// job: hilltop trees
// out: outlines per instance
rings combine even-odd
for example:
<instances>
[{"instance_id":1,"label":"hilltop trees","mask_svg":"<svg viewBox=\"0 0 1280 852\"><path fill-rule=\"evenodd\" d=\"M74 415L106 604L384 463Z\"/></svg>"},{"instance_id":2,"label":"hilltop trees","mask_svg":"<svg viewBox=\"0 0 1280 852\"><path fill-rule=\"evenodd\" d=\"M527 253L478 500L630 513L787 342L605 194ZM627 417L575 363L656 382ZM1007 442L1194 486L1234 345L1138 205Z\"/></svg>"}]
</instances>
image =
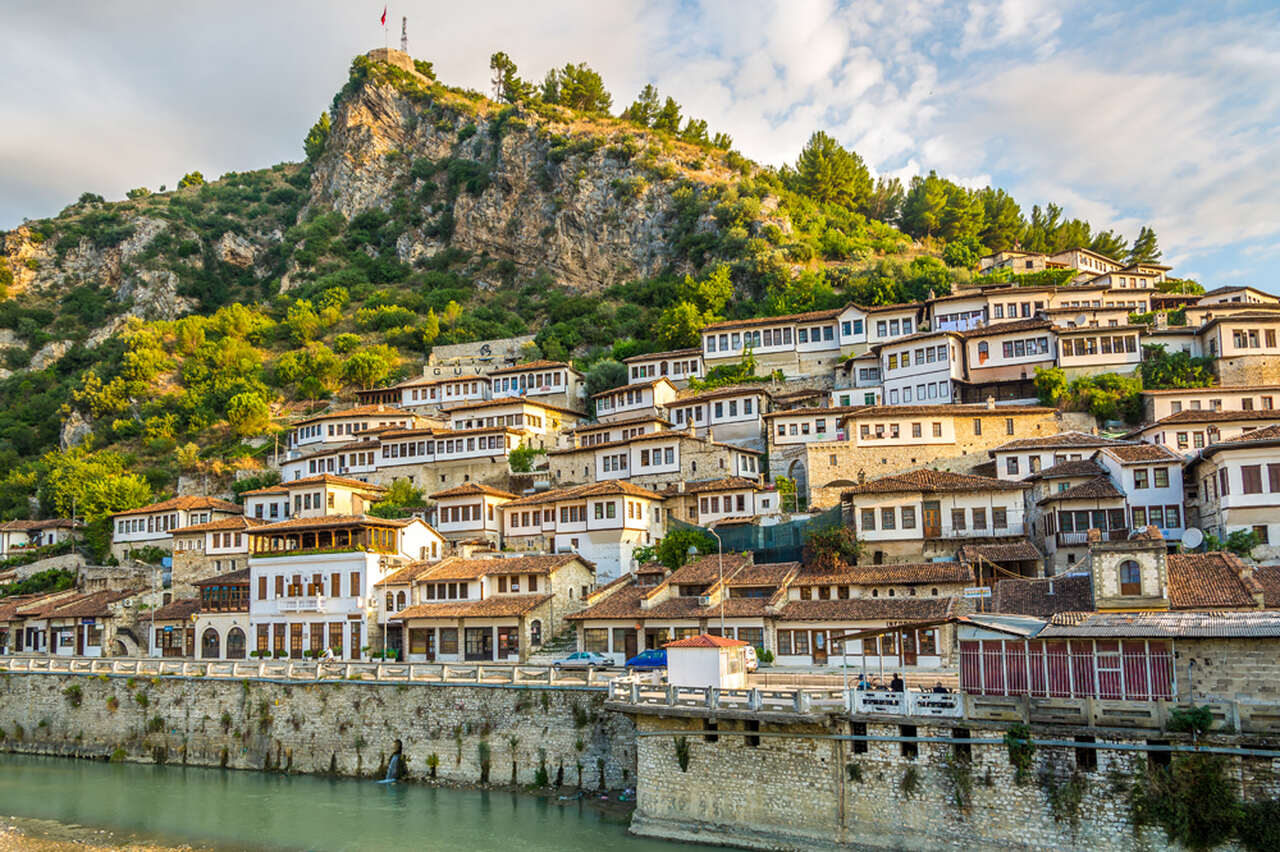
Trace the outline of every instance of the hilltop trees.
<instances>
[{"instance_id":1,"label":"hilltop trees","mask_svg":"<svg viewBox=\"0 0 1280 852\"><path fill-rule=\"evenodd\" d=\"M633 103L620 113L620 118L641 126L670 133L687 142L728 150L732 143L731 137L723 133L709 134L708 125L705 120L685 116L683 128L681 124L682 117L680 105L669 96L660 104L660 94L653 84L646 84Z\"/></svg>"},{"instance_id":2,"label":"hilltop trees","mask_svg":"<svg viewBox=\"0 0 1280 852\"><path fill-rule=\"evenodd\" d=\"M871 194L872 184L869 172L860 156L844 148L825 132L817 131L811 137L796 162L794 183L796 190L823 204L832 203L839 204L851 210L860 208Z\"/></svg>"},{"instance_id":3,"label":"hilltop trees","mask_svg":"<svg viewBox=\"0 0 1280 852\"><path fill-rule=\"evenodd\" d=\"M542 86L542 101L558 104L587 113L604 115L609 113L612 103L612 97L608 92L600 75L584 63L573 64L569 62L562 69L549 71Z\"/></svg>"},{"instance_id":4,"label":"hilltop trees","mask_svg":"<svg viewBox=\"0 0 1280 852\"><path fill-rule=\"evenodd\" d=\"M1155 263L1159 261L1162 254L1158 247L1158 242L1154 230L1147 226L1143 226L1129 251L1126 261L1131 264L1136 263Z\"/></svg>"},{"instance_id":5,"label":"hilltop trees","mask_svg":"<svg viewBox=\"0 0 1280 852\"><path fill-rule=\"evenodd\" d=\"M490 67L494 74L492 81L495 100L512 104L525 100L533 93L533 85L518 77L518 69L516 65L505 52L499 51L491 56Z\"/></svg>"},{"instance_id":6,"label":"hilltop trees","mask_svg":"<svg viewBox=\"0 0 1280 852\"><path fill-rule=\"evenodd\" d=\"M308 163L314 163L323 152L331 130L331 122L328 112L323 112L308 133L304 141L304 150Z\"/></svg>"}]
</instances>

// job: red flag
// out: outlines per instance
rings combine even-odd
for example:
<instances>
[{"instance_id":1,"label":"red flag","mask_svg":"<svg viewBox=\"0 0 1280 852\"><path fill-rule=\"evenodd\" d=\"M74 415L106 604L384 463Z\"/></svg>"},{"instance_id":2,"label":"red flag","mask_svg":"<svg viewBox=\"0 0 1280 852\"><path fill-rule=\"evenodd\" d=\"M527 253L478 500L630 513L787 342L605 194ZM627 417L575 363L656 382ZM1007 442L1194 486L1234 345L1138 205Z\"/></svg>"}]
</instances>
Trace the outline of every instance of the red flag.
<instances>
[{"instance_id":1,"label":"red flag","mask_svg":"<svg viewBox=\"0 0 1280 852\"><path fill-rule=\"evenodd\" d=\"M381 16L381 25L385 27L386 23L387 12L387 8L384 4L384 10Z\"/></svg>"}]
</instances>

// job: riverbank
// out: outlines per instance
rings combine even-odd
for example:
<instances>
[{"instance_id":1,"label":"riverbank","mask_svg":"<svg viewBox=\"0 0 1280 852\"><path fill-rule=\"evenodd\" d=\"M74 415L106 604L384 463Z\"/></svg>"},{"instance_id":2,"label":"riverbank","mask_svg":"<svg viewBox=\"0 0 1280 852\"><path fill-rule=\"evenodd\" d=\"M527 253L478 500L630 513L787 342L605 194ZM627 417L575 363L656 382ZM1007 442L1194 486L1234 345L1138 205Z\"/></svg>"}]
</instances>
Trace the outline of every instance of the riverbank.
<instances>
[{"instance_id":1,"label":"riverbank","mask_svg":"<svg viewBox=\"0 0 1280 852\"><path fill-rule=\"evenodd\" d=\"M130 835L103 828L95 828L52 820L0 815L0 852L217 852L211 847L195 847L188 845L170 845L158 844Z\"/></svg>"}]
</instances>

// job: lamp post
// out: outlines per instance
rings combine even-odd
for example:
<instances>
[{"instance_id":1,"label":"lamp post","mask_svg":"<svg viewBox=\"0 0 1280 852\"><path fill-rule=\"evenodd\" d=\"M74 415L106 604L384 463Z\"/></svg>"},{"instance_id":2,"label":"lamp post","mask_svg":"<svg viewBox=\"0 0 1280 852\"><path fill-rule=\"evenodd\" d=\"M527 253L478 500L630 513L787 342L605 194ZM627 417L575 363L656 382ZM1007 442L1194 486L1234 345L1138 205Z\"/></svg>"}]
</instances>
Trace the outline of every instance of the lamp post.
<instances>
[{"instance_id":1,"label":"lamp post","mask_svg":"<svg viewBox=\"0 0 1280 852\"><path fill-rule=\"evenodd\" d=\"M708 526L707 531L716 539L718 547L718 584L720 587L720 593L721 599L719 608L720 612L720 634L723 638L725 634L725 624L724 601L725 591L723 587L723 542L712 526ZM691 556L696 550L696 548L691 547L689 551Z\"/></svg>"}]
</instances>

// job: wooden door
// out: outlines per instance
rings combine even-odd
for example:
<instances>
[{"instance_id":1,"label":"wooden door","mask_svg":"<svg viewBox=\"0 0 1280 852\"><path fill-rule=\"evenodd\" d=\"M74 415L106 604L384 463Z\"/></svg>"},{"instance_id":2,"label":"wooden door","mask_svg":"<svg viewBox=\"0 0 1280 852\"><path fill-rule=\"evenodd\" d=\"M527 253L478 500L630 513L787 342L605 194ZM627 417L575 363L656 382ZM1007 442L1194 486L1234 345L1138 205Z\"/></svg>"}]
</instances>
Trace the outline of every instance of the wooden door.
<instances>
[{"instance_id":1,"label":"wooden door","mask_svg":"<svg viewBox=\"0 0 1280 852\"><path fill-rule=\"evenodd\" d=\"M84 656L85 640L84 642L85 636L84 635L88 627L83 623L76 626L76 655Z\"/></svg>"},{"instance_id":2,"label":"wooden door","mask_svg":"<svg viewBox=\"0 0 1280 852\"><path fill-rule=\"evenodd\" d=\"M294 623L289 625L289 654L292 659L302 659L303 655L303 625L300 623Z\"/></svg>"},{"instance_id":3,"label":"wooden door","mask_svg":"<svg viewBox=\"0 0 1280 852\"><path fill-rule=\"evenodd\" d=\"M912 666L917 664L917 651L916 636L914 630L906 630L901 633L900 641L901 657L901 663L905 666Z\"/></svg>"},{"instance_id":4,"label":"wooden door","mask_svg":"<svg viewBox=\"0 0 1280 852\"><path fill-rule=\"evenodd\" d=\"M812 656L814 665L825 665L828 658L827 639L827 635L825 631L813 631L811 638Z\"/></svg>"},{"instance_id":5,"label":"wooden door","mask_svg":"<svg viewBox=\"0 0 1280 852\"><path fill-rule=\"evenodd\" d=\"M638 654L637 643L637 633L633 630L628 630L624 638L624 654L626 659L630 659Z\"/></svg>"},{"instance_id":6,"label":"wooden door","mask_svg":"<svg viewBox=\"0 0 1280 852\"><path fill-rule=\"evenodd\" d=\"M925 501L922 507L922 524L924 538L941 538L941 520L940 503L936 501Z\"/></svg>"}]
</instances>

